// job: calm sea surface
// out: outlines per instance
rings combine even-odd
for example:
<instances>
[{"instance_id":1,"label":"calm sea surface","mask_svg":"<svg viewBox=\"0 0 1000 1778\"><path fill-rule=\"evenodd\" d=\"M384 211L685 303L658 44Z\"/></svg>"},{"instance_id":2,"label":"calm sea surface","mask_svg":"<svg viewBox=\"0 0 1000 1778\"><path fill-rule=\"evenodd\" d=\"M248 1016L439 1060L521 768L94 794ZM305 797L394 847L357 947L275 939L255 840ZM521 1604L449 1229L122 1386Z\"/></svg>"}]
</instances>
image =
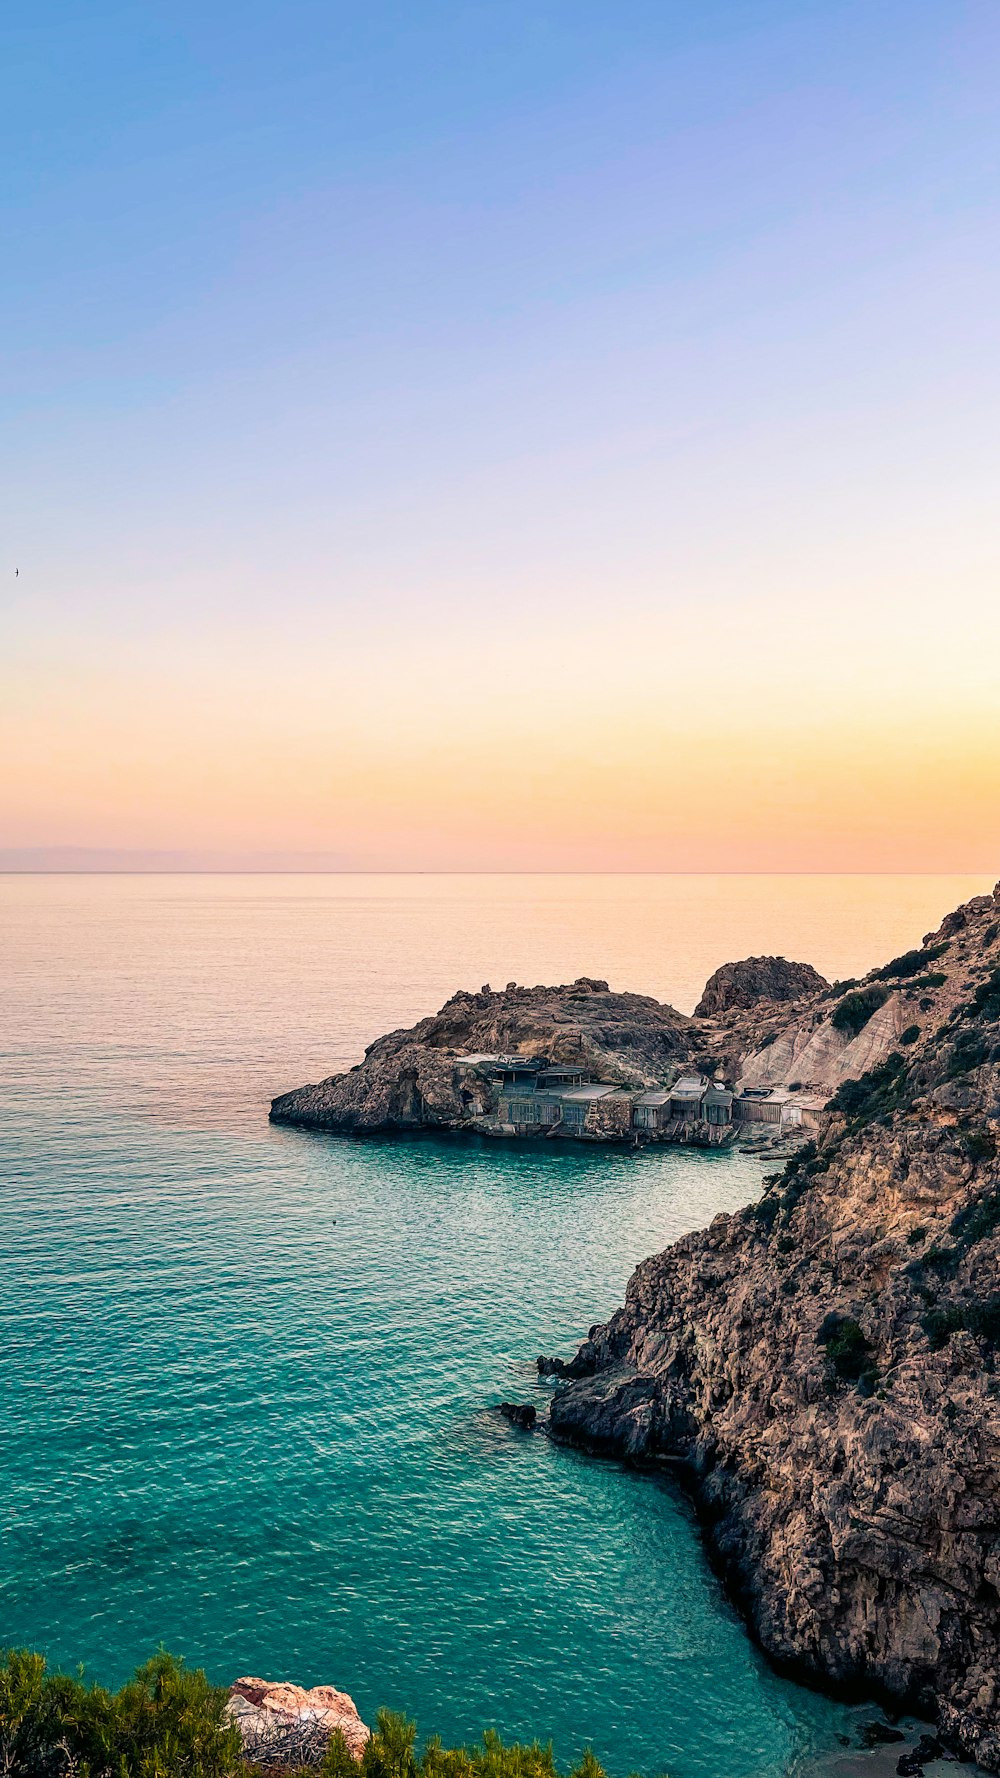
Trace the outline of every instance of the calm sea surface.
<instances>
[{"instance_id":1,"label":"calm sea surface","mask_svg":"<svg viewBox=\"0 0 1000 1778\"><path fill-rule=\"evenodd\" d=\"M776 1678L754 1652L705 1565L687 1502L666 1479L566 1452L500 1423L488 1406L505 1397L545 1399L532 1363L538 1352L566 1352L618 1303L636 1261L758 1191L759 1167L740 1156L467 1146L457 1142L346 1143L268 1127L270 1096L354 1061L371 1038L436 1008L454 988L597 975L691 1009L707 974L724 959L777 949L843 978L912 945L950 906L991 885L979 878L413 877L0 877L0 1186L3 1203L0 1641L31 1644L114 1683L161 1641L224 1681L247 1672L346 1687L369 1719L381 1703L415 1715L423 1730L462 1740L495 1723L506 1735L551 1737L567 1762L589 1740L614 1771L731 1778L778 1774L844 1727L841 1709Z\"/></svg>"}]
</instances>

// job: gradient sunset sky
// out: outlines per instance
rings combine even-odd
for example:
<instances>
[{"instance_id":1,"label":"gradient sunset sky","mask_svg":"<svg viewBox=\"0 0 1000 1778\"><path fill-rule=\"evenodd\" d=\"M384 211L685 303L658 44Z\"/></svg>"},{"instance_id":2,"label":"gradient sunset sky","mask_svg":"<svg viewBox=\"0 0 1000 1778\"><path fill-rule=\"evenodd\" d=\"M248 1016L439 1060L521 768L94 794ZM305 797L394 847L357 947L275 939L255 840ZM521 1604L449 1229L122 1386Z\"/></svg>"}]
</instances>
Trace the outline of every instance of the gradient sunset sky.
<instances>
[{"instance_id":1,"label":"gradient sunset sky","mask_svg":"<svg viewBox=\"0 0 1000 1778\"><path fill-rule=\"evenodd\" d=\"M0 865L87 858L412 868L994 871L1000 854L1000 7L995 0L496 0L10 2L2 18L5 411L0 466Z\"/></svg>"}]
</instances>

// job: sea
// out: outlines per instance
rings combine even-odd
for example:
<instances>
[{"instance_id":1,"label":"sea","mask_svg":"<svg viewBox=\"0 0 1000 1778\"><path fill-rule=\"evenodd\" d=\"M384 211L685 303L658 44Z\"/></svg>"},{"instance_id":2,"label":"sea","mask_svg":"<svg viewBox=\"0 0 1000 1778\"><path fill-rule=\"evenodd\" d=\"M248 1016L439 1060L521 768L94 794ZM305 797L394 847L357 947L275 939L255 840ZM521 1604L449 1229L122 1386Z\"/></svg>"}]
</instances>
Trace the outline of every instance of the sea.
<instances>
[{"instance_id":1,"label":"sea","mask_svg":"<svg viewBox=\"0 0 1000 1778\"><path fill-rule=\"evenodd\" d=\"M706 1561L690 1503L672 1475L587 1457L511 1427L494 1410L503 1398L547 1403L535 1356L572 1353L591 1325L612 1313L638 1260L759 1193L762 1163L738 1152L628 1151L422 1139L349 1141L269 1126L271 1096L353 1064L374 1037L437 1009L455 989L600 977L691 1011L707 975L726 959L779 951L843 980L913 945L950 907L992 885L981 877L11 875L0 878L0 1373L4 1382L0 1463L0 1642L44 1650L51 1664L115 1685L161 1644L223 1683L247 1674L347 1689L369 1722L384 1705L453 1744L494 1726L506 1737L549 1739L566 1767L590 1744L615 1778L780 1778L834 1747L848 1726L846 1709L775 1674L755 1648Z\"/></svg>"}]
</instances>

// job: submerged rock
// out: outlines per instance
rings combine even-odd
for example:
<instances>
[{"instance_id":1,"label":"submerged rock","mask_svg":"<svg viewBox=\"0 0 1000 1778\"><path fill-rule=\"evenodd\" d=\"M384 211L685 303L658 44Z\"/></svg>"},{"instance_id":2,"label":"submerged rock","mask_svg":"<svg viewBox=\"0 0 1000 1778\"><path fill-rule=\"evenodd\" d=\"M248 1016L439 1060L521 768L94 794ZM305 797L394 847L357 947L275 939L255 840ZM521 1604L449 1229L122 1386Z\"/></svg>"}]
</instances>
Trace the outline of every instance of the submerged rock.
<instances>
[{"instance_id":1,"label":"submerged rock","mask_svg":"<svg viewBox=\"0 0 1000 1778\"><path fill-rule=\"evenodd\" d=\"M239 1728L245 1759L268 1769L318 1764L334 1731L340 1731L351 1755L359 1761L370 1736L350 1696L324 1684L308 1689L290 1682L272 1682L245 1676L231 1685L227 1709Z\"/></svg>"},{"instance_id":2,"label":"submerged rock","mask_svg":"<svg viewBox=\"0 0 1000 1778\"><path fill-rule=\"evenodd\" d=\"M902 1731L883 1722L872 1721L862 1725L860 1732L861 1745L867 1748L902 1743L906 1738Z\"/></svg>"},{"instance_id":3,"label":"submerged rock","mask_svg":"<svg viewBox=\"0 0 1000 1778\"><path fill-rule=\"evenodd\" d=\"M531 1404L520 1404L508 1402L502 1402L499 1407L499 1413L513 1424L525 1430L530 1430L534 1428L537 1420L537 1411L535 1406Z\"/></svg>"},{"instance_id":4,"label":"submerged rock","mask_svg":"<svg viewBox=\"0 0 1000 1778\"><path fill-rule=\"evenodd\" d=\"M572 1361L564 1361L557 1357L539 1356L536 1361L537 1369L540 1376L553 1376L561 1378L578 1378L591 1374L593 1367L593 1362L587 1369L588 1361L581 1350Z\"/></svg>"}]
</instances>

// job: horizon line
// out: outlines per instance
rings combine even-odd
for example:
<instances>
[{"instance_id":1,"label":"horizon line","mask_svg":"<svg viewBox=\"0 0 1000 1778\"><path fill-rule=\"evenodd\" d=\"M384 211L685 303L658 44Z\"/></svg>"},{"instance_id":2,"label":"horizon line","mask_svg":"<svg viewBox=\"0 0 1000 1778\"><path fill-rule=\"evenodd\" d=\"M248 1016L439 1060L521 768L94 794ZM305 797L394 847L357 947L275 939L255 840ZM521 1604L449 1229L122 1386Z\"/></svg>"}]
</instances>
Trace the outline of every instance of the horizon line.
<instances>
[{"instance_id":1,"label":"horizon line","mask_svg":"<svg viewBox=\"0 0 1000 1778\"><path fill-rule=\"evenodd\" d=\"M113 867L49 868L0 866L0 877L73 876L331 876L586 876L693 876L918 877L991 876L996 866L989 869L957 868L930 870L885 869L881 870L793 868L777 869L702 868L650 869L551 868L391 867L346 867L337 869L260 867L188 867L136 868Z\"/></svg>"}]
</instances>

